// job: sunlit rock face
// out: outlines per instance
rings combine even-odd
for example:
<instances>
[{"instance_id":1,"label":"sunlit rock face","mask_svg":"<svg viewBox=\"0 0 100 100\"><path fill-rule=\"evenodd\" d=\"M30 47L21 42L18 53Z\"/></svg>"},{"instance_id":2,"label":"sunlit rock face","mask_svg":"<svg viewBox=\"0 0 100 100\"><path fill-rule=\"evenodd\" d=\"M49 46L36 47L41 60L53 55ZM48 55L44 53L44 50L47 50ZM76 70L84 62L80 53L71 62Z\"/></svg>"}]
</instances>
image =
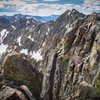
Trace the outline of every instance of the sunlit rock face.
<instances>
[{"instance_id":1,"label":"sunlit rock face","mask_svg":"<svg viewBox=\"0 0 100 100\"><path fill-rule=\"evenodd\" d=\"M0 64L2 64L1 69L1 81L2 79L1 88L5 82L7 86L11 86L5 81L13 82L12 81L16 82L10 85L19 87L23 85L27 86L33 95L33 98L37 100L99 100L100 98L100 63L99 65L100 59L100 14L95 13L88 15L87 16L73 9L74 10L69 10L60 16L57 20L44 23L34 23L26 28L18 29L18 32L16 27L13 26L14 29L12 33L11 30L7 29L2 29L1 32L1 48L3 51L2 53L0 50L1 54L1 60Z\"/></svg>"},{"instance_id":2,"label":"sunlit rock face","mask_svg":"<svg viewBox=\"0 0 100 100\"><path fill-rule=\"evenodd\" d=\"M100 50L99 46L100 46L99 42L100 24L100 14L91 14L93 15L89 15L84 18L79 18L76 22L72 23L73 28L69 29L69 31L66 30L66 32L61 40L54 49L51 50L47 55L45 63L45 69L43 81L43 87L42 91L41 96L44 100L89 100L99 100L100 98L100 92L99 85L100 87L99 80L100 67L99 64L100 56L99 52ZM56 57L53 55L57 55Z\"/></svg>"},{"instance_id":3,"label":"sunlit rock face","mask_svg":"<svg viewBox=\"0 0 100 100\"><path fill-rule=\"evenodd\" d=\"M0 99L3 100L1 99L6 100L33 100L32 95L28 88L27 87L23 85L24 86L20 86L18 89L7 86L3 86L2 89L2 91L0 91ZM34 97L34 99L35 99L35 98Z\"/></svg>"}]
</instances>

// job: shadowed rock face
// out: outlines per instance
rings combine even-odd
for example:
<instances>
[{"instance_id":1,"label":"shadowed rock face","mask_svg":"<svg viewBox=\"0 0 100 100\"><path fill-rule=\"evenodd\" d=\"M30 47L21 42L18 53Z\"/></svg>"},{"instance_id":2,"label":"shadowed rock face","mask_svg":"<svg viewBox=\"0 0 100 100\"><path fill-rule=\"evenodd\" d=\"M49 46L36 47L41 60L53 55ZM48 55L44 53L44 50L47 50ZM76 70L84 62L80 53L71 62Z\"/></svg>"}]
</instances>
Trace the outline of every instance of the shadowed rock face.
<instances>
[{"instance_id":1,"label":"shadowed rock face","mask_svg":"<svg viewBox=\"0 0 100 100\"><path fill-rule=\"evenodd\" d=\"M12 86L17 86L18 87L22 85L26 85L29 88L36 100L99 100L100 98L100 63L99 65L100 59L100 14L94 13L90 15L85 16L84 14L80 13L74 9L70 11L67 11L63 14L55 21L44 23L42 23L38 25L34 25L23 31L23 33L21 29L15 38L13 38L13 42L16 44L11 44L7 38L6 42L4 39L4 43L8 45L9 42L8 51L9 52L11 46L12 51L16 51L13 55L13 53L8 54L4 59L3 68L4 66L4 74L5 80L11 82L12 79L15 83L12 84ZM43 57L44 58L40 61L36 61L31 59L30 57L34 51L37 51L40 50ZM24 49L27 49L28 56L22 56L19 52ZM20 43L15 42L21 35L21 38ZM15 46L17 46L17 49L14 49ZM12 36L14 36L15 32ZM10 34L12 33L7 33Z\"/></svg>"},{"instance_id":2,"label":"shadowed rock face","mask_svg":"<svg viewBox=\"0 0 100 100\"><path fill-rule=\"evenodd\" d=\"M8 84L12 86L18 87L22 85L24 85L28 86L28 87L32 93L35 98L39 99L41 91L42 75L41 73L40 73L34 68L33 67L28 61L29 60L25 59L25 56L23 59L23 56L15 52L15 53L8 54L5 58L4 61L3 65L4 69L4 71L5 83L6 81L10 82Z\"/></svg>"}]
</instances>

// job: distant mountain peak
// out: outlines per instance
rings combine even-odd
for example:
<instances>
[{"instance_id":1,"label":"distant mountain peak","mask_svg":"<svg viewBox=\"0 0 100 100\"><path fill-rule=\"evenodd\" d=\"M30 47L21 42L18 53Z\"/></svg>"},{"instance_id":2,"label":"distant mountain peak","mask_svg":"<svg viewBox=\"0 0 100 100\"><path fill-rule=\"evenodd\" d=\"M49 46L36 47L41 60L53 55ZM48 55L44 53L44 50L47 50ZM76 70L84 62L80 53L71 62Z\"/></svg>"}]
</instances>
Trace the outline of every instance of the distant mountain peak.
<instances>
[{"instance_id":1,"label":"distant mountain peak","mask_svg":"<svg viewBox=\"0 0 100 100\"><path fill-rule=\"evenodd\" d=\"M82 13L81 13L75 9L71 9L73 10L65 10L67 11L62 14L67 16L68 14L69 16L74 15L72 16L77 15L79 15L86 16Z\"/></svg>"},{"instance_id":2,"label":"distant mountain peak","mask_svg":"<svg viewBox=\"0 0 100 100\"><path fill-rule=\"evenodd\" d=\"M75 9L70 10L73 12L79 12Z\"/></svg>"},{"instance_id":3,"label":"distant mountain peak","mask_svg":"<svg viewBox=\"0 0 100 100\"><path fill-rule=\"evenodd\" d=\"M82 18L86 16L75 9L71 9L73 10L68 10L61 15L57 20L59 20L59 22L63 22L65 26L65 24L70 24L72 24L70 23L75 22L78 18Z\"/></svg>"}]
</instances>

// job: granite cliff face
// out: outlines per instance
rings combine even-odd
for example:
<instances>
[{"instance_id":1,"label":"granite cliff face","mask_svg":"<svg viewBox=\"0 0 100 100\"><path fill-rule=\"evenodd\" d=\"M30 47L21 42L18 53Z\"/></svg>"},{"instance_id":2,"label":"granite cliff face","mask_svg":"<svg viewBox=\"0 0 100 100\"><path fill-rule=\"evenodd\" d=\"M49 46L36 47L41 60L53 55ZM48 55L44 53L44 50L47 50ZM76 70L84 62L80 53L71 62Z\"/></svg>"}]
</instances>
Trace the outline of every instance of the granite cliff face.
<instances>
[{"instance_id":1,"label":"granite cliff face","mask_svg":"<svg viewBox=\"0 0 100 100\"><path fill-rule=\"evenodd\" d=\"M33 95L33 97L29 95L27 97L31 99L24 98L27 100L32 100L32 98L36 100L99 100L100 98L100 63L99 65L100 59L100 15L99 13L95 13L88 15L87 16L73 9L74 10L69 10L67 11L63 14L55 21L53 21L45 23L36 24L32 25L23 31L23 33L21 29L15 38L11 38L13 39L13 41L11 45L10 39L6 41L4 39L1 45L7 45L6 52L5 54L2 54L1 61L2 66L1 69L1 93L5 91L7 90L2 90L2 86L6 86L6 88L12 88L17 89L21 87L22 85L26 85L29 88ZM6 81L10 81L8 83L14 81L14 83L9 85L9 84L8 85ZM22 92L22 95L26 96L27 92ZM19 100L23 100L22 97L21 99L17 99ZM6 39L7 38L9 38L7 34ZM7 99L1 99L4 100L9 100ZM10 30L9 32L8 34L10 34ZM14 36L15 32L12 36ZM4 33L7 33L7 29L6 32ZM14 97L14 95L11 96ZM20 54L23 53L25 54ZM25 91L26 87L24 90Z\"/></svg>"},{"instance_id":2,"label":"granite cliff face","mask_svg":"<svg viewBox=\"0 0 100 100\"><path fill-rule=\"evenodd\" d=\"M85 17L86 18L78 19L75 23L71 24L73 25L73 27L69 32L65 33L64 37L61 40L55 49L51 50L48 54L46 63L46 67L43 82L43 87L41 96L43 97L43 100L89 100L98 100L100 99L100 95L99 82L100 82L99 77L100 72L99 67L100 54L99 53L100 46L99 42L100 24L99 20L100 14L93 14Z\"/></svg>"}]
</instances>

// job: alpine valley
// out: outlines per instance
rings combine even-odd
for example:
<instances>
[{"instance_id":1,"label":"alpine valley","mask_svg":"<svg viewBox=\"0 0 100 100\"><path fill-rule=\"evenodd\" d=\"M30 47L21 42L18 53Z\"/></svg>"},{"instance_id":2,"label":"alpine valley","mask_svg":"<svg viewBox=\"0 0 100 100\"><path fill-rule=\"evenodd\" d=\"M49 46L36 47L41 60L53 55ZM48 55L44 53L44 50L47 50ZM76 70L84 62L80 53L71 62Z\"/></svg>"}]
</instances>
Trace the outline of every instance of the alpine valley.
<instances>
[{"instance_id":1,"label":"alpine valley","mask_svg":"<svg viewBox=\"0 0 100 100\"><path fill-rule=\"evenodd\" d=\"M81 13L74 9L68 10L61 15L53 15L48 17L44 17L25 15L18 14L11 16L0 16L0 100L100 100L100 13L94 13L87 15Z\"/></svg>"}]
</instances>

